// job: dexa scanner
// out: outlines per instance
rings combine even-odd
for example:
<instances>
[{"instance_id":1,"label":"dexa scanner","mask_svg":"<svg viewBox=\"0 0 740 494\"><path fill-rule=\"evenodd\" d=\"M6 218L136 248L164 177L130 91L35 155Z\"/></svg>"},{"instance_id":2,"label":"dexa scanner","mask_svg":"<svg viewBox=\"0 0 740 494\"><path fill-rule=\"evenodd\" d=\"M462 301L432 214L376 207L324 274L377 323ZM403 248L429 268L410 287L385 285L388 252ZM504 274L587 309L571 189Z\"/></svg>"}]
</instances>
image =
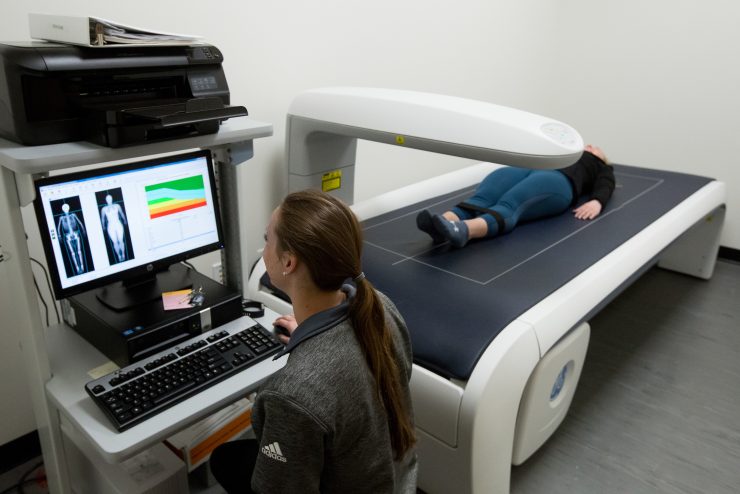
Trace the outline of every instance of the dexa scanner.
<instances>
[{"instance_id":1,"label":"dexa scanner","mask_svg":"<svg viewBox=\"0 0 740 494\"><path fill-rule=\"evenodd\" d=\"M476 184L495 168L505 165L553 169L576 162L584 146L576 130L558 121L482 102L424 93L364 88L330 88L304 92L294 100L287 118L287 154L290 190L319 186L353 203L356 139L361 139L488 161L396 190L352 206L364 224L365 238L363 268L369 280L391 297L405 318L412 336L415 363L411 380L418 439L419 487L430 494L456 492L508 492L511 464L521 464L545 442L562 421L570 405L583 366L589 339L588 319L649 268L656 265L706 279L712 276L724 215L725 185L710 178L616 165L617 190L599 218L585 223L566 215L522 225L508 235L474 243L461 250L431 243L427 235L417 230L413 219L422 208L441 212L470 195ZM259 282L266 270L260 261L249 279L248 296L281 313L291 313L290 305Z\"/></svg>"}]
</instances>

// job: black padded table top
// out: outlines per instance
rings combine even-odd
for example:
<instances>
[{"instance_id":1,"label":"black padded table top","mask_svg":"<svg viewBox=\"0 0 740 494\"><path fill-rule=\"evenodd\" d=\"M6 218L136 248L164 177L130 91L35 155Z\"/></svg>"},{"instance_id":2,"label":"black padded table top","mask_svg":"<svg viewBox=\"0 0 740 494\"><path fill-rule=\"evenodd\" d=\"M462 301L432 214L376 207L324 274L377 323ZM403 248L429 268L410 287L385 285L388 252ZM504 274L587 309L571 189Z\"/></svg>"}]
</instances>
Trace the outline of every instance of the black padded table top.
<instances>
[{"instance_id":1,"label":"black padded table top","mask_svg":"<svg viewBox=\"0 0 740 494\"><path fill-rule=\"evenodd\" d=\"M392 299L409 325L416 363L445 377L468 379L481 355L498 333L520 315L646 227L712 180L705 177L619 165L615 165L616 190L600 216L590 221L576 220L570 212L554 217L520 225L510 233L496 238L470 242L464 249L453 249L447 243L434 247L429 236L416 229L415 216L422 209L427 208L433 213L441 213L472 195L474 187L454 192L369 219L363 223L365 239L363 267L369 280Z\"/></svg>"}]
</instances>

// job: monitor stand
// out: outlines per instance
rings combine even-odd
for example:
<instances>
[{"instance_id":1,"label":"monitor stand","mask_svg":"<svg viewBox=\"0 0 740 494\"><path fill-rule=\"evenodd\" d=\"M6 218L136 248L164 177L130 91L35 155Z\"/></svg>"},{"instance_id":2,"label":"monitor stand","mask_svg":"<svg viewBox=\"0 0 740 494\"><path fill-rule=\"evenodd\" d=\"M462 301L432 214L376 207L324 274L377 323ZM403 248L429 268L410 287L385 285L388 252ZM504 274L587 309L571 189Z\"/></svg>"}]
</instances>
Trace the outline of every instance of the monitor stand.
<instances>
[{"instance_id":1,"label":"monitor stand","mask_svg":"<svg viewBox=\"0 0 740 494\"><path fill-rule=\"evenodd\" d=\"M116 282L99 289L96 294L96 298L104 305L115 311L123 311L161 299L164 292L188 289L192 289L193 283L189 274L189 269L179 263L172 265L167 269L142 278L138 278L127 282Z\"/></svg>"}]
</instances>

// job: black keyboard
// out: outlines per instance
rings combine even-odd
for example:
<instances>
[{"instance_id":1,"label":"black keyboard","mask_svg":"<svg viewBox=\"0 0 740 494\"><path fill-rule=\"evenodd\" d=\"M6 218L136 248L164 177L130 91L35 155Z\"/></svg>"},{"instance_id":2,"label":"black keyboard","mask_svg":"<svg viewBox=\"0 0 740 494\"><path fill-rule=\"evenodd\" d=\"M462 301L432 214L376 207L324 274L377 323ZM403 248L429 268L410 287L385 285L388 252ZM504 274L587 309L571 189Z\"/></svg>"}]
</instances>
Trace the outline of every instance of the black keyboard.
<instances>
[{"instance_id":1,"label":"black keyboard","mask_svg":"<svg viewBox=\"0 0 740 494\"><path fill-rule=\"evenodd\" d=\"M215 329L100 378L89 382L84 386L87 392L113 423L118 431L122 431L153 416L195 394L200 392L274 354L282 348L281 343L264 327L245 318L249 326L245 329L235 327L228 331Z\"/></svg>"}]
</instances>

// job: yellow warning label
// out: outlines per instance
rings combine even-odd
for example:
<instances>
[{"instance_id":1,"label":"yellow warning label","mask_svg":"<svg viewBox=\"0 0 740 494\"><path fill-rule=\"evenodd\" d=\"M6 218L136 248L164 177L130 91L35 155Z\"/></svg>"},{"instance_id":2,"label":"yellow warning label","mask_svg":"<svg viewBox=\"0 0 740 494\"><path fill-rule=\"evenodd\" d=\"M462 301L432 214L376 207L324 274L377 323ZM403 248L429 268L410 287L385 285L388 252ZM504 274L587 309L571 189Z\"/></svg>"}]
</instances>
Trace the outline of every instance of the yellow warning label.
<instances>
[{"instance_id":1,"label":"yellow warning label","mask_svg":"<svg viewBox=\"0 0 740 494\"><path fill-rule=\"evenodd\" d=\"M400 145L402 145L405 143L405 139L404 136L400 135L397 135L396 138L396 143Z\"/></svg>"},{"instance_id":2,"label":"yellow warning label","mask_svg":"<svg viewBox=\"0 0 740 494\"><path fill-rule=\"evenodd\" d=\"M322 175L322 191L327 192L337 189L341 188L341 183L342 173L340 169L335 171L329 172Z\"/></svg>"}]
</instances>

